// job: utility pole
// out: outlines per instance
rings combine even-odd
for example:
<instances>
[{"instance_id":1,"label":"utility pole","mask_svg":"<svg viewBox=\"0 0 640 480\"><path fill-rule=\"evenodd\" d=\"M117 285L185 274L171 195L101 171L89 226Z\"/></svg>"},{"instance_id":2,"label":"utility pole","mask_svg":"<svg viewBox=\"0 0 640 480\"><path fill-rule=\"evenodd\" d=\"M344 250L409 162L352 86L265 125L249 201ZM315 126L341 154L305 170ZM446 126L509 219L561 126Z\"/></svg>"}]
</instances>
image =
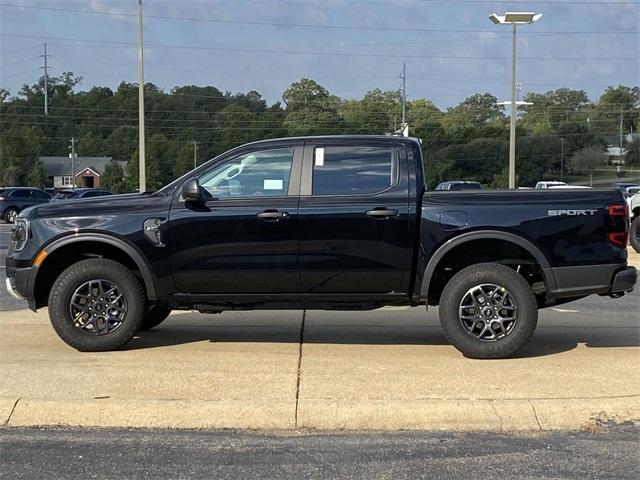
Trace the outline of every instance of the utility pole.
<instances>
[{"instance_id":1,"label":"utility pole","mask_svg":"<svg viewBox=\"0 0 640 480\"><path fill-rule=\"evenodd\" d=\"M623 106L621 106L620 113L619 137L619 161L622 162L623 150Z\"/></svg>"},{"instance_id":2,"label":"utility pole","mask_svg":"<svg viewBox=\"0 0 640 480\"><path fill-rule=\"evenodd\" d=\"M406 62L403 62L403 69L401 77L402 81L402 122L403 128L406 121Z\"/></svg>"},{"instance_id":3,"label":"utility pole","mask_svg":"<svg viewBox=\"0 0 640 480\"><path fill-rule=\"evenodd\" d=\"M71 161L71 176L72 182L71 187L73 191L75 188L75 163L76 157L75 146L76 140L73 136L71 139L71 155L70 153Z\"/></svg>"},{"instance_id":4,"label":"utility pole","mask_svg":"<svg viewBox=\"0 0 640 480\"><path fill-rule=\"evenodd\" d=\"M44 70L44 111L45 115L48 115L48 69L50 68L47 60L50 55L47 54L47 45L48 44L44 43L44 54L39 56L44 59L44 66L39 68L41 68Z\"/></svg>"},{"instance_id":5,"label":"utility pole","mask_svg":"<svg viewBox=\"0 0 640 480\"><path fill-rule=\"evenodd\" d=\"M564 137L560 137L561 145L561 172L560 181L563 181L564 163Z\"/></svg>"},{"instance_id":6,"label":"utility pole","mask_svg":"<svg viewBox=\"0 0 640 480\"><path fill-rule=\"evenodd\" d=\"M139 86L138 90L139 122L139 130L138 134L139 138L139 190L141 193L146 191L146 174L145 151L145 135L144 112L144 71L143 48L143 33L142 0L138 0L138 80Z\"/></svg>"},{"instance_id":7,"label":"utility pole","mask_svg":"<svg viewBox=\"0 0 640 480\"><path fill-rule=\"evenodd\" d=\"M193 147L193 154L194 166L194 170L197 166L197 141L195 140L192 141Z\"/></svg>"}]
</instances>

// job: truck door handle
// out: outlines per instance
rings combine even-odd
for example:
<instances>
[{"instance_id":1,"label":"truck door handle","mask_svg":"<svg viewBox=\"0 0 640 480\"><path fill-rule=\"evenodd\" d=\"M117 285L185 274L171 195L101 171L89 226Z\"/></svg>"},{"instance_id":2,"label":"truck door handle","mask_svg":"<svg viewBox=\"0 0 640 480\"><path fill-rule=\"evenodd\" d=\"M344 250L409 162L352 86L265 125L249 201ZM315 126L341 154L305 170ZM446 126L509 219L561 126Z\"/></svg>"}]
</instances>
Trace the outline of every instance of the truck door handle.
<instances>
[{"instance_id":1,"label":"truck door handle","mask_svg":"<svg viewBox=\"0 0 640 480\"><path fill-rule=\"evenodd\" d=\"M265 211L257 214L257 218L267 221L277 221L286 219L289 217L289 213L285 211L271 210L265 210Z\"/></svg>"},{"instance_id":2,"label":"truck door handle","mask_svg":"<svg viewBox=\"0 0 640 480\"><path fill-rule=\"evenodd\" d=\"M384 219L398 215L398 210L381 207L383 208L375 208L366 212L366 215L372 217L377 218Z\"/></svg>"}]
</instances>

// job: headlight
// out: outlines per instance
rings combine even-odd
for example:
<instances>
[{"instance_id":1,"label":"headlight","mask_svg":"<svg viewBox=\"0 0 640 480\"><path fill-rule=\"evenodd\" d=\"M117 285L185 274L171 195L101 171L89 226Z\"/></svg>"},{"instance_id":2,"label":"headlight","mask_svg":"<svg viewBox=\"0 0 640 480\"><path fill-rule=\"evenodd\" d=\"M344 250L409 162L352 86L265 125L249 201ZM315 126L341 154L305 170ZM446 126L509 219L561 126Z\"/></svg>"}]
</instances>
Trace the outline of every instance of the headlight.
<instances>
[{"instance_id":1,"label":"headlight","mask_svg":"<svg viewBox=\"0 0 640 480\"><path fill-rule=\"evenodd\" d=\"M11 238L12 246L14 251L21 251L25 246L28 240L29 236L29 224L28 220L19 217L15 219L15 223L11 231Z\"/></svg>"}]
</instances>

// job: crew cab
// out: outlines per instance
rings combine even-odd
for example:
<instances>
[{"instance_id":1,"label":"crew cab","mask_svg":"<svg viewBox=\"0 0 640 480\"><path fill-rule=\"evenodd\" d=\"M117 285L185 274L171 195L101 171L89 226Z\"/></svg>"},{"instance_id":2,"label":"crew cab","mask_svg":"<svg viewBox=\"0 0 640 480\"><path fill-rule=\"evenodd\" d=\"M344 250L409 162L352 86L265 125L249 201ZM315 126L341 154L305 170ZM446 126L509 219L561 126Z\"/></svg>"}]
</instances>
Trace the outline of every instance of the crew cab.
<instances>
[{"instance_id":1,"label":"crew cab","mask_svg":"<svg viewBox=\"0 0 640 480\"><path fill-rule=\"evenodd\" d=\"M512 354L525 344L536 328L538 309L594 294L618 297L634 288L636 269L627 266L628 214L621 192L599 190L491 191L487 190L427 191L420 140L391 136L333 136L273 139L240 146L209 161L156 192L48 204L26 210L17 218L7 259L7 289L27 301L33 310L48 306L52 326L65 342L81 351L112 350L124 345L140 330L158 326L174 309L216 313L228 310L278 309L368 310L390 305L421 307L438 305L442 327L449 341L466 356L476 358L502 358Z\"/></svg>"}]
</instances>

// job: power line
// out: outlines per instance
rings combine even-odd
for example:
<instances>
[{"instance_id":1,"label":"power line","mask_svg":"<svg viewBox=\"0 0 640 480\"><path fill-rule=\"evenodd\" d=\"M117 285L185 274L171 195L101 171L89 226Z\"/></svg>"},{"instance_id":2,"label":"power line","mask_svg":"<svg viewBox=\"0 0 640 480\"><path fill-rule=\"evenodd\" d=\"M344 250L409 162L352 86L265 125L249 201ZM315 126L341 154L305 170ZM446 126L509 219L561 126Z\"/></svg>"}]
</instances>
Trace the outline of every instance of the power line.
<instances>
[{"instance_id":1,"label":"power line","mask_svg":"<svg viewBox=\"0 0 640 480\"><path fill-rule=\"evenodd\" d=\"M4 65L0 65L0 69L4 69L15 66L25 64L35 59L37 59L41 57L42 56L37 56L35 57L29 57L20 61L12 63L13 64Z\"/></svg>"},{"instance_id":2,"label":"power line","mask_svg":"<svg viewBox=\"0 0 640 480\"><path fill-rule=\"evenodd\" d=\"M222 51L238 53L250 53L273 54L330 56L347 57L395 58L404 59L408 58L419 59L455 60L510 60L510 57L492 56L464 56L436 55L405 54L399 55L395 54L373 53L333 52L327 52L292 50L262 49L252 49L228 47L220 47L196 45L187 45L165 44L147 43L146 47L150 48L181 49L186 49L212 51ZM95 43L107 45L127 47L134 47L137 43L131 42L87 39L51 36L19 34L2 32L1 35L24 38L32 38L47 39L87 43ZM630 61L640 60L640 57L533 57L521 56L518 60L549 61Z\"/></svg>"},{"instance_id":3,"label":"power line","mask_svg":"<svg viewBox=\"0 0 640 480\"><path fill-rule=\"evenodd\" d=\"M165 20L212 23L237 25L266 26L301 28L333 29L344 30L360 30L406 32L441 32L464 33L480 33L493 32L493 30L449 29L417 28L413 27L387 26L347 25L273 22L249 20L233 20L197 17L182 17L159 15L145 15L146 18ZM0 3L1 7L16 8L25 8L35 10L52 11L79 14L86 14L128 17L132 18L137 17L135 13L122 12L86 10L28 5L23 6L14 4ZM616 33L622 34L637 33L637 31L618 30L620 31L539 31L538 34L583 34ZM628 1L622 1L617 4L632 5L636 2ZM600 2L604 5L612 4L612 2ZM577 2L552 2L556 3L572 3L577 4ZM588 4L596 4L596 2L584 2ZM541 3L533 1L527 3ZM472 4L471 0L466 1Z\"/></svg>"}]
</instances>

